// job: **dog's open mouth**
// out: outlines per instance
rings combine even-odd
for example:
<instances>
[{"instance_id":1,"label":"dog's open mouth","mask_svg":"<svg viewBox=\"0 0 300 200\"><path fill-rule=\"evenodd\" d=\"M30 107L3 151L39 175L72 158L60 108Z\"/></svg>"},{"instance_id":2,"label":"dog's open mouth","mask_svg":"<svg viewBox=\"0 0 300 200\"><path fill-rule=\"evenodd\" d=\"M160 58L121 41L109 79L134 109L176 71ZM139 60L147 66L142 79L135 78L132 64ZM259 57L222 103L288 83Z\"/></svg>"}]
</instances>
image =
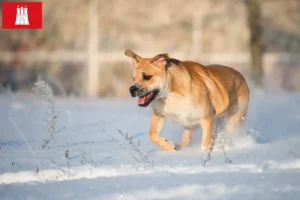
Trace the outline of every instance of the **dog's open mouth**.
<instances>
[{"instance_id":1,"label":"dog's open mouth","mask_svg":"<svg viewBox=\"0 0 300 200\"><path fill-rule=\"evenodd\" d=\"M144 107L148 106L152 100L154 100L159 92L160 91L156 89L144 95L139 97L138 100L138 105Z\"/></svg>"}]
</instances>

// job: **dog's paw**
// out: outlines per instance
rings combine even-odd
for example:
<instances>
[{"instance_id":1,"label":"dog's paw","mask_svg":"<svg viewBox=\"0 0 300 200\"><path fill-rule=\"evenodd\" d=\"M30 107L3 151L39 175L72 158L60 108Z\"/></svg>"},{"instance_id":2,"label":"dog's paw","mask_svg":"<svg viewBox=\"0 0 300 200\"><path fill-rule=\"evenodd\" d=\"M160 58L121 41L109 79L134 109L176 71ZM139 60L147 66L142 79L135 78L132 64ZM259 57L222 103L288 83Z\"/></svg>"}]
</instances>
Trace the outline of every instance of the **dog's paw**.
<instances>
[{"instance_id":1,"label":"dog's paw","mask_svg":"<svg viewBox=\"0 0 300 200\"><path fill-rule=\"evenodd\" d=\"M162 147L164 150L169 151L176 151L177 149L174 143L170 141L166 140L165 139L165 143Z\"/></svg>"},{"instance_id":2,"label":"dog's paw","mask_svg":"<svg viewBox=\"0 0 300 200\"><path fill-rule=\"evenodd\" d=\"M212 150L212 145L201 145L201 151L206 152L211 152Z\"/></svg>"},{"instance_id":3,"label":"dog's paw","mask_svg":"<svg viewBox=\"0 0 300 200\"><path fill-rule=\"evenodd\" d=\"M201 142L201 151L206 152L211 152L213 148L213 140L205 140Z\"/></svg>"}]
</instances>

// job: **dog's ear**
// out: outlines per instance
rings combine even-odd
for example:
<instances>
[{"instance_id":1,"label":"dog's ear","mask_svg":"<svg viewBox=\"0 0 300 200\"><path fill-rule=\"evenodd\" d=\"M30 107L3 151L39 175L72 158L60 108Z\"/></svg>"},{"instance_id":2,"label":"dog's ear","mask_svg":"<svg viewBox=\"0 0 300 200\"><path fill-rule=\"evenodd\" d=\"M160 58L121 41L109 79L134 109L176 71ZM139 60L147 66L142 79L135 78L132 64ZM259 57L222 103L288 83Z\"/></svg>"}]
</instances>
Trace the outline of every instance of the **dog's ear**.
<instances>
[{"instance_id":1,"label":"dog's ear","mask_svg":"<svg viewBox=\"0 0 300 200\"><path fill-rule=\"evenodd\" d=\"M167 65L167 59L169 59L169 55L166 53L162 54L160 54L155 56L151 59L151 63L163 64L161 65L165 66Z\"/></svg>"},{"instance_id":2,"label":"dog's ear","mask_svg":"<svg viewBox=\"0 0 300 200\"><path fill-rule=\"evenodd\" d=\"M129 49L128 48L125 52L125 55L132 58L134 65L140 62L141 58L141 57L136 54Z\"/></svg>"}]
</instances>

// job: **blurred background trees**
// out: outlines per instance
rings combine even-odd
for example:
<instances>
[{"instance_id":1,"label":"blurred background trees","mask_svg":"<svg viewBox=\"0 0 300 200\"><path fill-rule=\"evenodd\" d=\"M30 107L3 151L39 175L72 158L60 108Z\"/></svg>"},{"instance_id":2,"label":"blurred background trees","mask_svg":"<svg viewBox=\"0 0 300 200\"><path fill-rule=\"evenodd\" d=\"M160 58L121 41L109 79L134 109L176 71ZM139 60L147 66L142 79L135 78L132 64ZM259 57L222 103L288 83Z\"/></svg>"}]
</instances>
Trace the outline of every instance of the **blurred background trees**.
<instances>
[{"instance_id":1,"label":"blurred background trees","mask_svg":"<svg viewBox=\"0 0 300 200\"><path fill-rule=\"evenodd\" d=\"M262 87L266 89L283 89L293 91L300 91L299 77L300 73L300 62L298 56L300 49L300 0L209 0L150 0L74 0L70 1L50 0L43 0L43 30L0 30L0 82L3 87L10 86L14 90L30 91L33 83L39 78L43 79L50 83L58 95L87 95L93 93L99 96L128 96L128 87L131 81L131 62L124 55L124 50L130 48L145 58L159 53L168 52L170 56L185 60L192 59L205 64L218 63L231 66L242 72L247 78L250 84ZM97 73L97 82L96 86L91 86L90 78L92 73ZM90 11L92 2L96 3L94 7L96 14L94 18ZM92 65L98 69L93 72L89 70ZM92 19L97 26L89 26ZM97 49L91 52L91 47ZM87 89L92 87L92 93Z\"/></svg>"},{"instance_id":2,"label":"blurred background trees","mask_svg":"<svg viewBox=\"0 0 300 200\"><path fill-rule=\"evenodd\" d=\"M263 40L262 19L262 1L258 0L245 0L245 3L248 16L247 19L250 33L249 42L249 46L251 57L251 75L250 75L252 80L256 86L262 86L263 72L263 44L264 44Z\"/></svg>"}]
</instances>

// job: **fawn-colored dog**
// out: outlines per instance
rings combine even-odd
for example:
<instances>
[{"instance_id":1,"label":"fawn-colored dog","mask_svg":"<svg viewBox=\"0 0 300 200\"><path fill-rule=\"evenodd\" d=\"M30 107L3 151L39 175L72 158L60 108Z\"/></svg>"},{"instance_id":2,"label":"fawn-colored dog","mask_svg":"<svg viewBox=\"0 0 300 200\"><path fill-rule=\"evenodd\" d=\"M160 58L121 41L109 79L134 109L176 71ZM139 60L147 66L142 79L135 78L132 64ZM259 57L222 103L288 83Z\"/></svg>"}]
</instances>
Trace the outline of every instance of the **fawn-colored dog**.
<instances>
[{"instance_id":1,"label":"fawn-colored dog","mask_svg":"<svg viewBox=\"0 0 300 200\"><path fill-rule=\"evenodd\" d=\"M225 117L225 129L229 132L235 132L243 123L247 113L249 98L249 89L243 76L237 71L232 68L220 65L214 65L204 66L196 62L190 61L181 61L171 58L166 53L157 55L152 58L142 58L130 50L126 50L125 55L132 58L133 64L133 84L129 89L132 97L138 97L138 105L145 107L151 103L153 109L151 121L151 126L149 134L150 140L164 150L169 151L176 151L174 143L160 136L161 131L166 120L169 119L185 128L179 146L184 147L188 145L195 130L200 126L202 127L202 136L201 149L204 151L211 151L213 144L213 120L220 117Z\"/></svg>"}]
</instances>

